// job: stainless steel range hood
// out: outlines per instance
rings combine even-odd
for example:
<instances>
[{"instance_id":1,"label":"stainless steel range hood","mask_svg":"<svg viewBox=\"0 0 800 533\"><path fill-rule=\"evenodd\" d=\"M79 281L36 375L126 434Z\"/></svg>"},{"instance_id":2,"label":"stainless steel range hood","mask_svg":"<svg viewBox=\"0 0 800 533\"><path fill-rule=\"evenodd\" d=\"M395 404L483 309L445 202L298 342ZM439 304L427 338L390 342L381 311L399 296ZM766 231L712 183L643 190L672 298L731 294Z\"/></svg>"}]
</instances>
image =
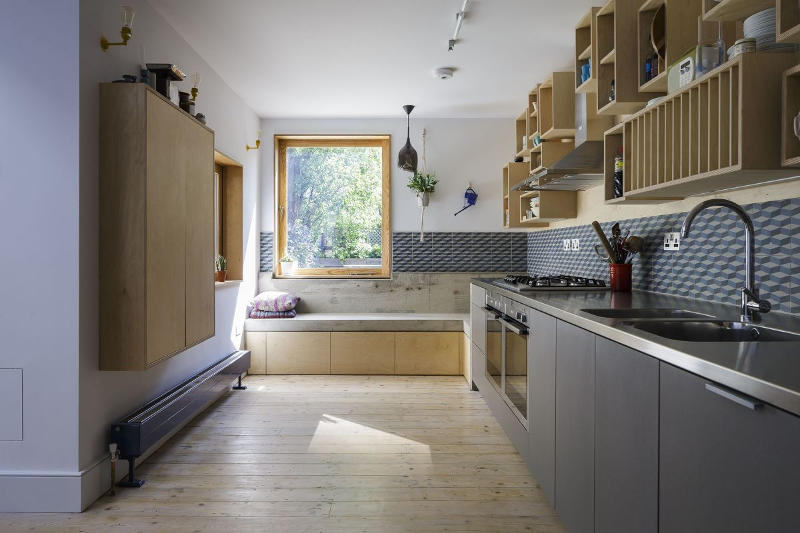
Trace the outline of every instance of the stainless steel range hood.
<instances>
[{"instance_id":1,"label":"stainless steel range hood","mask_svg":"<svg viewBox=\"0 0 800 533\"><path fill-rule=\"evenodd\" d=\"M550 167L541 170L513 187L513 190L582 190L596 186L603 182L604 144L601 133L612 126L612 117L600 116L596 114L596 95L581 93L575 95L575 140L576 148Z\"/></svg>"}]
</instances>

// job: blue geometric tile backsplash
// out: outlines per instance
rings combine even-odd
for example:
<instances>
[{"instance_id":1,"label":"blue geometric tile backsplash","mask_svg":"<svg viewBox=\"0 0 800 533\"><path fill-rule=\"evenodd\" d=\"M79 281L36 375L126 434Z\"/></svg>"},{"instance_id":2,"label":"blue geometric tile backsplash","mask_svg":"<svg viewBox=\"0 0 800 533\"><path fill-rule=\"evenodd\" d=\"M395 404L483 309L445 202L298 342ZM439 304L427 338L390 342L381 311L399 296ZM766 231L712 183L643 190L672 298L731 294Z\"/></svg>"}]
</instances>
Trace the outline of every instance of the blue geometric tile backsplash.
<instances>
[{"instance_id":1,"label":"blue geometric tile backsplash","mask_svg":"<svg viewBox=\"0 0 800 533\"><path fill-rule=\"evenodd\" d=\"M679 213L618 221L622 227L645 239L645 251L633 261L633 286L638 289L732 304L736 304L744 281L744 225L732 211L722 208L703 211L694 221L689 238L682 239L679 251L664 251L663 246L664 233L679 231L686 213ZM762 295L772 303L774 310L800 314L800 199L791 199L752 204L743 206L754 221L756 246L756 280ZM608 267L596 254L593 247L599 241L590 225L548 230L528 234L528 271L533 274L548 274L561 273L608 279ZM567 238L580 238L580 251L563 251L562 241ZM608 235L613 222L601 224Z\"/></svg>"},{"instance_id":2,"label":"blue geometric tile backsplash","mask_svg":"<svg viewBox=\"0 0 800 533\"><path fill-rule=\"evenodd\" d=\"M508 232L426 232L425 242L419 243L419 234L414 232L396 232L392 234L393 272L527 272L538 275L564 273L608 280L608 267L595 253L594 246L599 241L590 225L583 225L528 233ZM633 262L633 285L636 289L735 304L744 280L744 229L739 217L725 208L706 210L695 219L690 236L682 240L679 251L663 251L664 232L679 231L686 212L618 221L623 228L645 239L645 249ZM774 310L800 314L800 198L744 205L754 222L756 237L756 280L764 297L771 301ZM264 232L261 236L261 272L272 272L273 234ZM580 251L563 251L563 239L580 238ZM608 235L613 222L601 224Z\"/></svg>"}]
</instances>

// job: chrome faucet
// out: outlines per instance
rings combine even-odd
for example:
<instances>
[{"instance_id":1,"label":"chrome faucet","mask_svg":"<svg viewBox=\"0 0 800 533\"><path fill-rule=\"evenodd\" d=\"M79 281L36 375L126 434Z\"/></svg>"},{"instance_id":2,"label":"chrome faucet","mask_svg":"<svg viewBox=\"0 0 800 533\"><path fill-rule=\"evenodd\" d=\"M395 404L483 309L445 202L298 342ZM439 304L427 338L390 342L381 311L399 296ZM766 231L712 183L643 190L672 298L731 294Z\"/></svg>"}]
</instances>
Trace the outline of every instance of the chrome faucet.
<instances>
[{"instance_id":1,"label":"chrome faucet","mask_svg":"<svg viewBox=\"0 0 800 533\"><path fill-rule=\"evenodd\" d=\"M745 287L741 289L741 322L760 322L760 313L767 313L772 309L769 301L760 299L758 289L755 284L755 252L754 229L751 218L741 206L731 201L722 199L710 199L702 202L693 208L687 215L681 229L681 238L688 237L693 220L700 212L710 207L727 207L741 218L745 226Z\"/></svg>"}]
</instances>

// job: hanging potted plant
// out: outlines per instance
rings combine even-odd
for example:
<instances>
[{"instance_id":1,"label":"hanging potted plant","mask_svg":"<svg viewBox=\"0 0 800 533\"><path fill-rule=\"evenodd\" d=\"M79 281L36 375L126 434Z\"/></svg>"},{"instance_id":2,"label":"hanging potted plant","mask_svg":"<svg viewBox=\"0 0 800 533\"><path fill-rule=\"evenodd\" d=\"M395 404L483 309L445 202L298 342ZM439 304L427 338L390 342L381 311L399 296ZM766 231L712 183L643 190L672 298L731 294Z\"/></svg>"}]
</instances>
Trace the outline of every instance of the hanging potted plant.
<instances>
[{"instance_id":1,"label":"hanging potted plant","mask_svg":"<svg viewBox=\"0 0 800 533\"><path fill-rule=\"evenodd\" d=\"M296 268L296 262L292 256L288 255L284 255L280 260L281 270L281 274L285 275L289 275L293 274Z\"/></svg>"},{"instance_id":2,"label":"hanging potted plant","mask_svg":"<svg viewBox=\"0 0 800 533\"><path fill-rule=\"evenodd\" d=\"M435 191L435 187L438 181L434 173L425 173L415 172L409 179L408 188L416 192L418 207L428 207L430 199L430 194Z\"/></svg>"},{"instance_id":3,"label":"hanging potted plant","mask_svg":"<svg viewBox=\"0 0 800 533\"><path fill-rule=\"evenodd\" d=\"M220 283L225 282L226 278L227 265L227 261L225 257L221 255L217 255L215 261L215 281Z\"/></svg>"}]
</instances>

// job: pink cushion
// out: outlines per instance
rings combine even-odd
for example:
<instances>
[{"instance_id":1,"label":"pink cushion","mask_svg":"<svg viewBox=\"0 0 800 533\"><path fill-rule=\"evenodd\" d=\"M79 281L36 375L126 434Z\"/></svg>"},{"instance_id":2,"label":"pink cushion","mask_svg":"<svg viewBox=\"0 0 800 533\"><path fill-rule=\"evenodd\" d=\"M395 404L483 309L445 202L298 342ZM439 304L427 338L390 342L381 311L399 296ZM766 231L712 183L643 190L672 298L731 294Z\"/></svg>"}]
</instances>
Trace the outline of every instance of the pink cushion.
<instances>
[{"instance_id":1,"label":"pink cushion","mask_svg":"<svg viewBox=\"0 0 800 533\"><path fill-rule=\"evenodd\" d=\"M293 310L301 298L284 291L266 291L260 293L251 300L250 309L258 311L267 311L280 312Z\"/></svg>"}]
</instances>

